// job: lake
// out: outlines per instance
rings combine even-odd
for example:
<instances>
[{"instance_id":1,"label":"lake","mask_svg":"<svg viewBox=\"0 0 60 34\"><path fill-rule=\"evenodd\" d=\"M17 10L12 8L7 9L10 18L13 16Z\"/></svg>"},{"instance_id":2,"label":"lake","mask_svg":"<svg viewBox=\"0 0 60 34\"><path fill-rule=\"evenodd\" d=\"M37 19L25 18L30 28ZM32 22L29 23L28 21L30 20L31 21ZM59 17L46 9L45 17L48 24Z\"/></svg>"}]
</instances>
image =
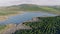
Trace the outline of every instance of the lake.
<instances>
[{"instance_id":1,"label":"lake","mask_svg":"<svg viewBox=\"0 0 60 34\"><path fill-rule=\"evenodd\" d=\"M22 22L30 20L34 17L44 17L49 16L47 17L52 16L58 16L55 14L44 12L26 12L23 14L19 14L15 16L10 16L8 20L2 21L0 21L0 24L11 24L9 23L17 24L22 23Z\"/></svg>"}]
</instances>

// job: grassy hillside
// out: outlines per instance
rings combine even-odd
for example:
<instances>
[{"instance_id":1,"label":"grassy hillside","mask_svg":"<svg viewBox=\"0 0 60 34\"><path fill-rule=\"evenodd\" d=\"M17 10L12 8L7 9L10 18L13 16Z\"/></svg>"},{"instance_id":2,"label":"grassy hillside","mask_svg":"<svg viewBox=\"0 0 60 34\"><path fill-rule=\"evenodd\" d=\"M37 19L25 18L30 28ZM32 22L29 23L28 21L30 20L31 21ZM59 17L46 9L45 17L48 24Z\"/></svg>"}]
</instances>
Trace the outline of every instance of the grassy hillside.
<instances>
[{"instance_id":1,"label":"grassy hillside","mask_svg":"<svg viewBox=\"0 0 60 34\"><path fill-rule=\"evenodd\" d=\"M13 14L17 12L18 11L42 11L46 12L44 11L49 12L59 14L60 14L60 6L43 6L32 4L23 4L19 5L16 5L4 7L0 7L0 15L4 15Z\"/></svg>"},{"instance_id":2,"label":"grassy hillside","mask_svg":"<svg viewBox=\"0 0 60 34\"><path fill-rule=\"evenodd\" d=\"M14 33L15 34L60 34L60 16L55 16L57 17L36 17L40 20L36 22L29 22L23 23L26 25L31 27L33 29L27 30L29 29L19 30Z\"/></svg>"}]
</instances>

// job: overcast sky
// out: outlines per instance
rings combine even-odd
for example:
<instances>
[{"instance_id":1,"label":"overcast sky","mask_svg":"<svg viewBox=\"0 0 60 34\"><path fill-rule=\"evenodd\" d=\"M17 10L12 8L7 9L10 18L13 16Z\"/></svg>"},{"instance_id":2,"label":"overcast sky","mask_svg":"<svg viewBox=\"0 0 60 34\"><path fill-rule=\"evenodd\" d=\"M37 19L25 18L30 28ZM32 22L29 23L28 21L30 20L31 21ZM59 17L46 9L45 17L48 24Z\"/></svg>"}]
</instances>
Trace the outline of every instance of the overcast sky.
<instances>
[{"instance_id":1,"label":"overcast sky","mask_svg":"<svg viewBox=\"0 0 60 34\"><path fill-rule=\"evenodd\" d=\"M60 5L60 0L0 0L0 6L7 6L12 5L23 4L33 4L44 5Z\"/></svg>"}]
</instances>

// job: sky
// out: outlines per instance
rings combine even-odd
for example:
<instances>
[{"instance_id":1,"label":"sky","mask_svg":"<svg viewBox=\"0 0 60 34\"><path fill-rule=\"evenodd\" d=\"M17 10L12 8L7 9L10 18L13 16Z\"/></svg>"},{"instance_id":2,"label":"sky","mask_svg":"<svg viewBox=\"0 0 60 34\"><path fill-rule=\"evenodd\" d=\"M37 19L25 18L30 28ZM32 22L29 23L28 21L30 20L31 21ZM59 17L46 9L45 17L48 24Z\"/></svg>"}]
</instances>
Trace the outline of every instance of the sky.
<instances>
[{"instance_id":1,"label":"sky","mask_svg":"<svg viewBox=\"0 0 60 34\"><path fill-rule=\"evenodd\" d=\"M13 5L24 4L33 4L44 5L60 5L60 0L0 0L0 6L8 6Z\"/></svg>"}]
</instances>

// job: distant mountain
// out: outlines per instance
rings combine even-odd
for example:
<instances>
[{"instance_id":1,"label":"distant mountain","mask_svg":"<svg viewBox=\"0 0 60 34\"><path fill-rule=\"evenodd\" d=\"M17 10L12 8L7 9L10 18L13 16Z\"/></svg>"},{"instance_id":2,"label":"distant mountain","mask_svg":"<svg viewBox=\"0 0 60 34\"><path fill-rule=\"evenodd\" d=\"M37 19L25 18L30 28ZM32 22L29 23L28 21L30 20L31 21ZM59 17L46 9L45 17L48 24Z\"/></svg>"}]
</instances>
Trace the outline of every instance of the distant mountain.
<instances>
[{"instance_id":1,"label":"distant mountain","mask_svg":"<svg viewBox=\"0 0 60 34\"><path fill-rule=\"evenodd\" d=\"M26 11L34 11L38 10L36 11L40 10L39 5L31 4L20 4L22 5L17 5L6 7L6 9L11 10L15 10Z\"/></svg>"},{"instance_id":2,"label":"distant mountain","mask_svg":"<svg viewBox=\"0 0 60 34\"><path fill-rule=\"evenodd\" d=\"M60 6L43 6L32 4L22 4L20 5L16 5L5 7L1 7L0 10L7 11L45 11L55 13L59 13L60 15Z\"/></svg>"},{"instance_id":3,"label":"distant mountain","mask_svg":"<svg viewBox=\"0 0 60 34\"><path fill-rule=\"evenodd\" d=\"M58 9L56 8L60 9L59 7L51 6L43 6L32 4L22 4L20 5L16 5L5 7L1 7L0 9L3 10L8 10L12 11L10 10L19 11L38 11L45 10L49 8L52 9L56 9L54 8Z\"/></svg>"}]
</instances>

